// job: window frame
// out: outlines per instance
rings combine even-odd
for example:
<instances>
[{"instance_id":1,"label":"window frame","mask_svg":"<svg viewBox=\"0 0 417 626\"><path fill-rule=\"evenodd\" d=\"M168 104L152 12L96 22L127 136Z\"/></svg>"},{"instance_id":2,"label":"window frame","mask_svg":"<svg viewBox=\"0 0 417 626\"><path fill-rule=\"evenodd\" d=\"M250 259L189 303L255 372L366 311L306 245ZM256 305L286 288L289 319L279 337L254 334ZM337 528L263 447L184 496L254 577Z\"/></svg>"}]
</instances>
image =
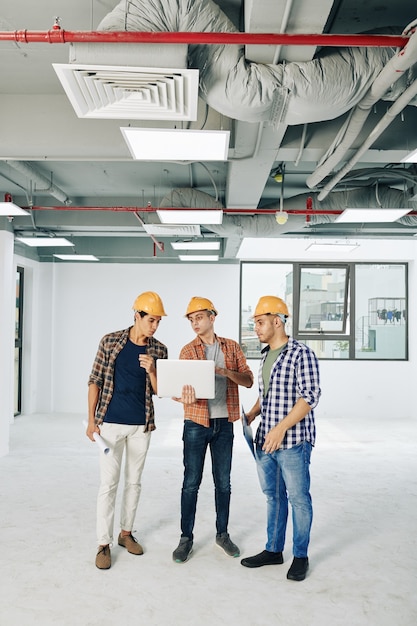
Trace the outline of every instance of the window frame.
<instances>
[{"instance_id":1,"label":"window frame","mask_svg":"<svg viewBox=\"0 0 417 626\"><path fill-rule=\"evenodd\" d=\"M408 310L409 304L409 272L408 262L313 262L301 261L297 262L281 261L240 261L240 299L239 322L239 340L242 345L242 302L244 265L255 265L270 264L292 266L292 336L300 342L322 340L348 342L348 357L342 359L327 357L320 357L321 360L336 361L409 361L409 331L408 326L409 314ZM402 266L404 270L405 306L406 320L404 353L404 357L398 358L386 358L356 357L356 337L355 330L356 308L356 267L361 266L377 265ZM346 269L346 281L344 293L344 317L343 324L344 332L330 330L326 331L320 330L314 332L300 331L299 325L300 319L300 303L301 275L302 271L309 268L321 268L325 269L342 268ZM285 294L275 294L280 296L285 298ZM249 355L248 360L256 358Z\"/></svg>"}]
</instances>

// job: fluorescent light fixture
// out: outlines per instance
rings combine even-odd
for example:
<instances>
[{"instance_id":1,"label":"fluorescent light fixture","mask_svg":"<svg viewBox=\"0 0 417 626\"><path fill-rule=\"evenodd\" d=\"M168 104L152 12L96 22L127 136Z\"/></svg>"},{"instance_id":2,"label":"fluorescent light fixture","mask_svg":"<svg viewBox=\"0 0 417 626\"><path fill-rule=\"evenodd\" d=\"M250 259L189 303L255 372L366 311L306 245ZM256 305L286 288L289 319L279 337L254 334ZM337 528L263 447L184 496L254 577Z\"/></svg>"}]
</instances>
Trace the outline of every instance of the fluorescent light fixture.
<instances>
[{"instance_id":1,"label":"fluorescent light fixture","mask_svg":"<svg viewBox=\"0 0 417 626\"><path fill-rule=\"evenodd\" d=\"M64 238L56 237L16 237L17 240L25 244L32 247L56 247L73 246L74 244L68 240Z\"/></svg>"},{"instance_id":2,"label":"fluorescent light fixture","mask_svg":"<svg viewBox=\"0 0 417 626\"><path fill-rule=\"evenodd\" d=\"M150 128L120 127L124 138L134 159L149 161L191 160L202 161L226 161L228 157L230 131Z\"/></svg>"},{"instance_id":3,"label":"fluorescent light fixture","mask_svg":"<svg viewBox=\"0 0 417 626\"><path fill-rule=\"evenodd\" d=\"M151 235L162 236L181 236L186 237L197 236L201 236L200 226L196 225L179 225L169 224L165 225L161 224L144 224L143 227L146 232Z\"/></svg>"},{"instance_id":4,"label":"fluorescent light fixture","mask_svg":"<svg viewBox=\"0 0 417 626\"><path fill-rule=\"evenodd\" d=\"M344 243L313 243L306 247L306 251L323 253L330 252L334 252L335 251L343 253L350 252L359 247L358 244Z\"/></svg>"},{"instance_id":5,"label":"fluorescent light fixture","mask_svg":"<svg viewBox=\"0 0 417 626\"><path fill-rule=\"evenodd\" d=\"M417 163L417 149L416 149L407 154L401 161L401 162L406 163Z\"/></svg>"},{"instance_id":6,"label":"fluorescent light fixture","mask_svg":"<svg viewBox=\"0 0 417 626\"><path fill-rule=\"evenodd\" d=\"M204 242L171 242L171 245L174 250L211 250L211 251L220 249L220 242L216 241Z\"/></svg>"},{"instance_id":7,"label":"fluorescent light fixture","mask_svg":"<svg viewBox=\"0 0 417 626\"><path fill-rule=\"evenodd\" d=\"M84 254L54 254L53 256L62 260L69 261L99 261L99 260L96 256L87 254L83 255Z\"/></svg>"},{"instance_id":8,"label":"fluorescent light fixture","mask_svg":"<svg viewBox=\"0 0 417 626\"><path fill-rule=\"evenodd\" d=\"M411 207L409 208L346 208L334 221L338 223L352 223L367 222L371 223L386 222L393 222L409 213L412 209Z\"/></svg>"},{"instance_id":9,"label":"fluorescent light fixture","mask_svg":"<svg viewBox=\"0 0 417 626\"><path fill-rule=\"evenodd\" d=\"M164 209L156 211L160 220L164 224L221 224L223 217L223 210L196 210L192 209L174 210L162 210Z\"/></svg>"},{"instance_id":10,"label":"fluorescent light fixture","mask_svg":"<svg viewBox=\"0 0 417 626\"><path fill-rule=\"evenodd\" d=\"M182 261L218 261L219 259L219 255L179 255L179 259Z\"/></svg>"},{"instance_id":11,"label":"fluorescent light fixture","mask_svg":"<svg viewBox=\"0 0 417 626\"><path fill-rule=\"evenodd\" d=\"M12 202L9 201L5 202L0 202L0 216L14 216L25 215L29 217L30 213Z\"/></svg>"}]
</instances>

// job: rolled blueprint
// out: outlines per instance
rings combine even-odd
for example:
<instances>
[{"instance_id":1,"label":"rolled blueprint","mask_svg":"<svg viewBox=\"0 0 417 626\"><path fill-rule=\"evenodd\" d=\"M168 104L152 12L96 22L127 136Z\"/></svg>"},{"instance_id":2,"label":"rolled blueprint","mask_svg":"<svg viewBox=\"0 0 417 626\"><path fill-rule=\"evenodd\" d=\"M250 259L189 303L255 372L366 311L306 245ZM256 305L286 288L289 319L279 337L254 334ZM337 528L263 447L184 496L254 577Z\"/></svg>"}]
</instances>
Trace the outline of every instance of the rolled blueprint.
<instances>
[{"instance_id":1,"label":"rolled blueprint","mask_svg":"<svg viewBox=\"0 0 417 626\"><path fill-rule=\"evenodd\" d=\"M110 448L106 443L102 437L97 432L93 432L93 437L98 446L103 452L104 454L108 454L110 452ZM88 424L84 419L83 423L87 428Z\"/></svg>"}]
</instances>

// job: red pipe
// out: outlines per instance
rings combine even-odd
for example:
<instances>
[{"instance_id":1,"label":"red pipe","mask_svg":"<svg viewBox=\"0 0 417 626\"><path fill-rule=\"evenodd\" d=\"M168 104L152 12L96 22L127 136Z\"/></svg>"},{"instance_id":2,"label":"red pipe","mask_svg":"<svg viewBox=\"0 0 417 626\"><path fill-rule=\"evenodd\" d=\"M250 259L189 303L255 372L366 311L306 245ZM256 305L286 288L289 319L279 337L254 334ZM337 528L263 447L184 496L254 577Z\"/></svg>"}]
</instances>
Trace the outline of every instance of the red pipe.
<instances>
[{"instance_id":1,"label":"red pipe","mask_svg":"<svg viewBox=\"0 0 417 626\"><path fill-rule=\"evenodd\" d=\"M0 31L0 41L12 41L18 43L41 43L60 44L80 42L103 43L125 43L210 44L245 44L268 45L322 46L339 47L347 46L354 47L404 47L410 37L402 35L385 35L353 34L349 35L331 34L252 33L232 32L159 32L113 31L67 31L58 27L45 31L16 30L12 31Z\"/></svg>"},{"instance_id":2,"label":"red pipe","mask_svg":"<svg viewBox=\"0 0 417 626\"><path fill-rule=\"evenodd\" d=\"M31 207L21 207L27 210L41 210L46 211L50 210L57 211L107 211L122 212L145 213L152 213L158 210L154 207L128 207L124 206L110 207L53 206L33 206ZM304 209L285 209L288 214L301 215L340 215L345 210L315 210L308 207ZM223 208L223 212L227 214L247 214L254 215L259 214L270 215L274 215L278 209L254 209L232 208ZM200 211L217 210L213 208L183 207L164 207L160 209L166 211L172 210L191 211L197 210ZM417 215L417 211L411 211L406 215L413 216Z\"/></svg>"}]
</instances>

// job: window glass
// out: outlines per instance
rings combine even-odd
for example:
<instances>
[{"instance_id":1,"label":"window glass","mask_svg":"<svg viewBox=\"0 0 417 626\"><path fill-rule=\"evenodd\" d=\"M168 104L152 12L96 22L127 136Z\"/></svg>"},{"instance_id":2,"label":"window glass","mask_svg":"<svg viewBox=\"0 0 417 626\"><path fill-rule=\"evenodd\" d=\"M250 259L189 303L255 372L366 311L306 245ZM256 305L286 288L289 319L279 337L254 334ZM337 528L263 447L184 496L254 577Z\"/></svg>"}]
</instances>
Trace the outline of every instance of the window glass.
<instances>
[{"instance_id":1,"label":"window glass","mask_svg":"<svg viewBox=\"0 0 417 626\"><path fill-rule=\"evenodd\" d=\"M349 359L349 341L346 339L340 340L329 340L311 339L301 338L302 342L309 346L315 353L318 358L327 359Z\"/></svg>"},{"instance_id":2,"label":"window glass","mask_svg":"<svg viewBox=\"0 0 417 626\"><path fill-rule=\"evenodd\" d=\"M314 267L301 267L300 280L299 328L299 332L312 332L339 333L346 332L347 305L348 281L348 267Z\"/></svg>"},{"instance_id":3,"label":"window glass","mask_svg":"<svg viewBox=\"0 0 417 626\"><path fill-rule=\"evenodd\" d=\"M252 318L257 302L262 295L275 295L285 300L290 311L290 317L287 323L287 333L311 347L319 358L336 360L359 359L399 360L408 358L407 264L301 263L278 263L242 262L241 267L241 318L240 339L247 358L259 358L262 347L256 335Z\"/></svg>"},{"instance_id":4,"label":"window glass","mask_svg":"<svg viewBox=\"0 0 417 626\"><path fill-rule=\"evenodd\" d=\"M356 266L355 356L359 359L405 359L407 355L407 309L406 286L406 264L365 264Z\"/></svg>"},{"instance_id":5,"label":"window glass","mask_svg":"<svg viewBox=\"0 0 417 626\"><path fill-rule=\"evenodd\" d=\"M293 289L292 282L293 265L276 263L242 263L241 268L241 347L248 358L259 358L262 347L254 330L254 323L252 318L257 303L260 297L266 295L278 296L286 302L290 312L292 314L292 296ZM292 335L292 315L287 322L287 333Z\"/></svg>"}]
</instances>

